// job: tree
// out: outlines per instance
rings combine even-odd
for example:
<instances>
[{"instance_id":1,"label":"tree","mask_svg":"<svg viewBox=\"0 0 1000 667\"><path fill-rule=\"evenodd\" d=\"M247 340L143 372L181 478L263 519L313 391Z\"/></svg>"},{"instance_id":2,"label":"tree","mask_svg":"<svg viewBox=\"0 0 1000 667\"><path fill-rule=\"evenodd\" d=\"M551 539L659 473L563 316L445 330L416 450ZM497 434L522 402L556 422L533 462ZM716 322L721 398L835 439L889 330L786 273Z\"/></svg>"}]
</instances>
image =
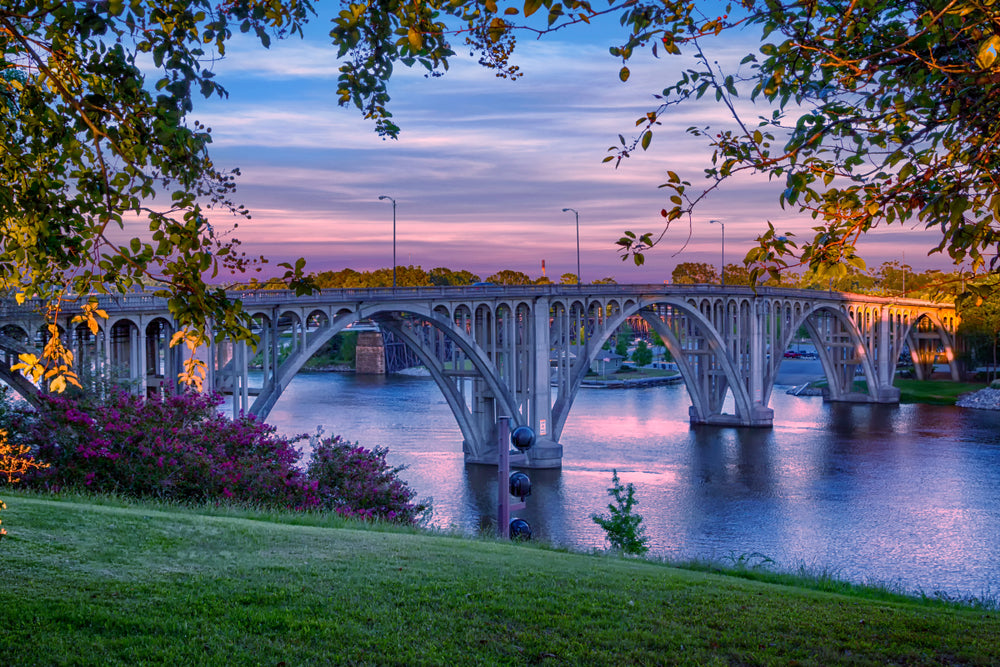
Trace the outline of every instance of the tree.
<instances>
[{"instance_id":1,"label":"tree","mask_svg":"<svg viewBox=\"0 0 1000 667\"><path fill-rule=\"evenodd\" d=\"M798 243L769 224L745 258L755 280L801 262L823 278L840 278L850 267L865 268L854 244L876 226L916 222L941 233L935 251L945 252L957 263L969 257L975 268L997 268L1000 205L1000 4L961 0L939 5L893 0L782 2L775 0L743 0L710 13L703 2L613 2L598 11L586 0L534 0L480 3L469 0L427 0L416 18L402 5L375 4L335 19L334 33L356 58L341 73L342 100L352 101L380 124L388 98L385 86L393 61L412 62L414 48L432 68L444 69L451 52L445 36L459 33L498 76L517 77L521 72L511 61L517 31L539 36L610 13L626 31L609 52L620 61L619 78L628 81L629 63L645 52L655 57L689 55L697 62L670 85L657 90L657 106L636 120L637 134L628 141L623 135L604 160L615 163L649 148L663 116L679 105L712 95L725 109L729 120L721 126L695 125L687 132L705 140L711 152L705 188L695 188L673 169L666 173L670 204L661 211L666 226L655 232L626 231L618 242L623 255L639 264L673 222L684 219L691 225L696 207L730 178L749 171L784 182L778 203L813 216L818 222L811 237ZM736 33L761 36L761 46L728 70L710 49L728 50ZM541 11L541 22L528 18Z\"/></svg>"},{"instance_id":2,"label":"tree","mask_svg":"<svg viewBox=\"0 0 1000 667\"><path fill-rule=\"evenodd\" d=\"M712 265L705 263L682 262L675 267L671 275L672 282L676 284L707 284L720 282L719 276L715 269Z\"/></svg>"},{"instance_id":3,"label":"tree","mask_svg":"<svg viewBox=\"0 0 1000 667\"><path fill-rule=\"evenodd\" d=\"M480 277L466 270L454 271L444 267L437 267L430 270L429 275L430 284L438 286L450 286L469 285L480 281Z\"/></svg>"},{"instance_id":4,"label":"tree","mask_svg":"<svg viewBox=\"0 0 1000 667\"><path fill-rule=\"evenodd\" d=\"M495 283L501 285L529 285L533 283L528 275L518 271L506 269L498 272L488 277L487 282Z\"/></svg>"},{"instance_id":5,"label":"tree","mask_svg":"<svg viewBox=\"0 0 1000 667\"><path fill-rule=\"evenodd\" d=\"M55 0L8 0L0 12L0 290L22 302L35 298L53 321L68 300L126 290L151 280L184 331L173 343L184 340L192 349L205 340L207 322L213 321L218 335L251 340L250 321L238 302L228 300L224 290L206 283L225 270L241 272L253 266L234 240L208 222L211 209L243 219L248 211L232 200L236 172L220 172L207 153L211 131L188 117L194 95L226 95L207 65L223 53L234 32L254 33L265 47L273 36L300 34L311 7L301 0L240 0L219 4L205 0L150 0L64 2ZM53 323L43 358L23 355L19 367L37 381L49 381L54 390L79 381L70 369L72 358ZM122 241L114 233L136 218L148 226L148 235ZM86 302L82 317L96 333L101 312L93 302ZM192 358L181 377L196 384L204 374L204 366ZM299 262L286 266L293 288L306 289Z\"/></svg>"},{"instance_id":6,"label":"tree","mask_svg":"<svg viewBox=\"0 0 1000 667\"><path fill-rule=\"evenodd\" d=\"M560 276L559 284L566 285L572 285L579 284L579 279L575 273L565 273Z\"/></svg>"},{"instance_id":7,"label":"tree","mask_svg":"<svg viewBox=\"0 0 1000 667\"><path fill-rule=\"evenodd\" d=\"M726 285L732 285L747 286L753 284L749 269L745 265L739 264L727 264L725 267L725 281Z\"/></svg>"},{"instance_id":8,"label":"tree","mask_svg":"<svg viewBox=\"0 0 1000 667\"><path fill-rule=\"evenodd\" d=\"M631 356L633 362L635 362L636 366L641 367L649 365L653 359L653 352L649 347L645 340L639 340Z\"/></svg>"},{"instance_id":9,"label":"tree","mask_svg":"<svg viewBox=\"0 0 1000 667\"><path fill-rule=\"evenodd\" d=\"M382 135L399 133L388 109L388 80L398 64L417 65L434 75L443 74L455 52L453 37L502 78L521 75L511 58L519 30L541 35L612 14L626 31L610 53L621 60L620 79L629 79L628 63L645 50L655 57L688 53L699 63L657 94L658 106L639 118L636 136L612 149L606 160L615 164L650 145L660 118L675 106L711 94L726 108L732 123L723 127L693 126L688 132L706 141L712 153L707 185L699 191L672 169L666 174L671 206L661 212L667 225L686 218L691 225L696 207L729 178L747 171L784 181L779 203L816 217L815 235L799 244L768 225L746 257L754 278L776 274L797 261L836 279L861 263L854 242L877 225L918 222L941 233L937 250L981 268L997 266L1000 207L1000 5L961 0L939 7L886 0L858 0L845 7L829 0L784 4L771 0L745 0L721 15L704 15L705 3L614 1L599 11L586 0L490 0L424 0L412 3L367 3L331 10L330 41L343 60L337 84L340 104L358 107ZM221 172L209 156L210 130L189 117L194 95L226 95L210 68L237 31L252 34L266 48L272 39L301 34L316 11L311 0L114 0L110 1L10 0L0 8L0 284L17 300L40 299L52 319L72 296L125 291L146 280L155 281L185 333L175 340L196 348L213 320L217 335L252 340L248 314L207 281L227 270L242 272L254 265L208 218L212 210L241 219L248 213L232 196L237 172ZM75 378L66 370L71 360L54 325L43 359L22 359L26 372L50 379ZM715 39L725 48L736 31L758 30L764 43L730 73L708 52ZM656 234L626 232L618 242L624 257L641 263ZM302 292L313 288L301 260L284 264L288 286ZM149 234L121 242L112 232L136 217L149 227ZM772 112L751 122L739 104L741 94ZM81 317L95 328L102 313L90 302ZM183 377L194 382L204 371L193 358Z\"/></svg>"},{"instance_id":10,"label":"tree","mask_svg":"<svg viewBox=\"0 0 1000 667\"><path fill-rule=\"evenodd\" d=\"M985 287L986 297L966 296L957 301L958 312L961 319L958 332L964 337L972 355L973 365L989 364L991 368L988 379L991 381L997 377L998 361L998 346L1000 346L1000 281L995 276L981 280L981 287Z\"/></svg>"},{"instance_id":11,"label":"tree","mask_svg":"<svg viewBox=\"0 0 1000 667\"><path fill-rule=\"evenodd\" d=\"M691 215L700 201L728 178L745 171L760 172L784 181L780 204L809 213L820 222L813 236L797 248L797 260L837 279L850 266L864 268L854 249L857 239L878 225L918 222L942 233L935 251L946 252L957 263L967 258L981 268L1000 237L1000 131L1000 6L964 0L938 5L882 0L859 0L846 6L835 2L780 3L749 0L720 16L703 16L698 4L637 5L622 14L632 34L615 52L626 63L640 47L673 54L689 51L699 63L659 96L660 105L640 121L640 134L633 143L617 147L608 158L621 161L639 146L647 148L660 116L675 105L710 94L725 106L733 122L728 128L691 127L689 133L706 139L713 152L706 188L699 190L670 170L666 186L673 191L671 208L662 212L668 223ZM797 246L769 225L745 259L757 275L786 267ZM725 40L736 30L758 30L764 39L757 53L747 54L737 71L726 72L706 51L711 40ZM651 236L625 236L619 245L641 262L641 253L655 242ZM739 95L771 106L771 113L751 121L738 105ZM995 253L988 266L998 268Z\"/></svg>"},{"instance_id":12,"label":"tree","mask_svg":"<svg viewBox=\"0 0 1000 667\"><path fill-rule=\"evenodd\" d=\"M592 514L591 519L605 531L607 539L612 548L626 555L642 555L648 551L648 538L644 534L643 519L641 515L634 513L633 508L638 502L634 496L634 484L622 485L616 470L613 470L612 485L608 490L608 494L615 501L608 504L609 515Z\"/></svg>"}]
</instances>

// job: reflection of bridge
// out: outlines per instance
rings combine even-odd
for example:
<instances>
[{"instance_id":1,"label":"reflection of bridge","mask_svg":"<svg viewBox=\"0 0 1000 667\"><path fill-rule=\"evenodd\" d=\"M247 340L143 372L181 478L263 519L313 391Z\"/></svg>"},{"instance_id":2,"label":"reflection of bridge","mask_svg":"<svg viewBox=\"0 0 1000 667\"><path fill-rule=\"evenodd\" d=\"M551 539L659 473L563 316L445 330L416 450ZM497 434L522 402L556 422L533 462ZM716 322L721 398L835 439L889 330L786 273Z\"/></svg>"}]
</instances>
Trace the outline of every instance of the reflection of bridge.
<instances>
[{"instance_id":1,"label":"reflection of bridge","mask_svg":"<svg viewBox=\"0 0 1000 667\"><path fill-rule=\"evenodd\" d=\"M494 462L496 416L512 415L513 425L531 425L541 438L528 456L535 467L556 467L562 459L559 438L579 387L602 345L628 317L641 316L662 338L680 370L691 398L690 419L693 424L771 426L773 414L768 405L778 368L794 335L803 328L816 347L829 384L829 401L898 403L899 391L892 384L898 357L908 348L919 377L925 377L938 356L943 355L958 380L953 348L957 319L953 306L909 299L894 299L821 291L693 285L590 285L582 286L498 286L341 290L303 297L282 290L239 294L261 340L256 352L262 378L253 388L247 371L252 353L245 344L215 343L206 351L211 388L233 393L234 410L248 410L264 419L303 364L337 333L360 320L371 320L415 351L441 390L461 427L467 461ZM183 350L167 346L175 326L163 300L143 295L99 299L110 316L96 337L83 325L69 325L70 311L60 321L80 363L146 389L175 384ZM16 350L42 346L44 332L38 314L6 302L0 306L0 346L7 351L6 364L0 362L0 378L27 394L32 388L8 369ZM856 389L855 378L866 380L866 389Z\"/></svg>"}]
</instances>

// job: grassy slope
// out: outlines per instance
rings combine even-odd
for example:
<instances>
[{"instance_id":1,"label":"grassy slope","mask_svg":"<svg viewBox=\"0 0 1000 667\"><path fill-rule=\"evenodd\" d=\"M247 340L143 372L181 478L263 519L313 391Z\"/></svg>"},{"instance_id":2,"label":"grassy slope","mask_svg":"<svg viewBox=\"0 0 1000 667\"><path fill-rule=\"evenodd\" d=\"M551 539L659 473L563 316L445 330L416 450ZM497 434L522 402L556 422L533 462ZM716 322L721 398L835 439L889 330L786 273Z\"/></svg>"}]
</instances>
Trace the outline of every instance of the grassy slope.
<instances>
[{"instance_id":1,"label":"grassy slope","mask_svg":"<svg viewBox=\"0 0 1000 667\"><path fill-rule=\"evenodd\" d=\"M695 664L699 665L1000 664L1000 617L996 612L899 601L877 601L677 569L658 564L434 535L343 528L324 519L257 520L213 512L143 506L119 507L4 492L9 509L1 518L10 535L0 543L0 616L0 664L411 664Z\"/></svg>"}]
</instances>

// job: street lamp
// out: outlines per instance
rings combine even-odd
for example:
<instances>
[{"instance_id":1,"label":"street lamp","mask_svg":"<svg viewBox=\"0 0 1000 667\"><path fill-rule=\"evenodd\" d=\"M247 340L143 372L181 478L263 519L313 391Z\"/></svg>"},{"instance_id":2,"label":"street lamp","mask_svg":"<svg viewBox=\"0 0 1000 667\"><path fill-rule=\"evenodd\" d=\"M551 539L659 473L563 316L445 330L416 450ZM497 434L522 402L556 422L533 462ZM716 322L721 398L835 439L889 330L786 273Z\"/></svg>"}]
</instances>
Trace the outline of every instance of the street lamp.
<instances>
[{"instance_id":1,"label":"street lamp","mask_svg":"<svg viewBox=\"0 0 1000 667\"><path fill-rule=\"evenodd\" d=\"M725 268L725 226L723 222L719 220L711 219L708 223L715 223L719 224L722 230L721 243L721 286L725 286L725 274L724 276Z\"/></svg>"},{"instance_id":2,"label":"street lamp","mask_svg":"<svg viewBox=\"0 0 1000 667\"><path fill-rule=\"evenodd\" d=\"M381 195L377 198L380 200L389 200L392 202L393 212L393 246L392 287L394 291L396 287L396 264L397 266L396 257L396 200L393 198L385 195Z\"/></svg>"},{"instance_id":3,"label":"street lamp","mask_svg":"<svg viewBox=\"0 0 1000 667\"><path fill-rule=\"evenodd\" d=\"M562 212L573 212L575 216L576 228L577 261L577 273L578 285L582 285L582 281L580 261L580 248L579 225L579 214L575 209L569 208L563 208Z\"/></svg>"}]
</instances>

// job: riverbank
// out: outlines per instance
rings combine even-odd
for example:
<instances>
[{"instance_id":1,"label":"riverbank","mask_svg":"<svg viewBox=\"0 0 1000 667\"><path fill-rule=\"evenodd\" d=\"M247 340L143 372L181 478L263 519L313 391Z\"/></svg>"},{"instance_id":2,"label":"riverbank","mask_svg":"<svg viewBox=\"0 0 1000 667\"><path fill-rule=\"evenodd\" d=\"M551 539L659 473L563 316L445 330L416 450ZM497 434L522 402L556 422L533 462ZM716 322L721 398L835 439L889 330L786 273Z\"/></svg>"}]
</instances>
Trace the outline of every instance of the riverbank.
<instances>
[{"instance_id":1,"label":"riverbank","mask_svg":"<svg viewBox=\"0 0 1000 667\"><path fill-rule=\"evenodd\" d=\"M611 664L987 665L1000 663L1000 614L995 610L908 598L820 579L825 591L755 580L773 576L762 570L744 570L745 578L677 568L658 563L409 531L376 530L322 516L144 504L77 498L62 500L5 491L4 525L9 533L0 544L8 579L0 590L0 607L8 611L0 638L0 660L4 665L67 664L131 665L141 663L218 665L299 664Z\"/></svg>"},{"instance_id":2,"label":"riverbank","mask_svg":"<svg viewBox=\"0 0 1000 667\"><path fill-rule=\"evenodd\" d=\"M1000 410L1000 389L988 389L981 383L964 383L947 380L920 380L897 377L893 385L900 390L900 404L918 403L932 405L956 405L960 407L996 410ZM824 395L828 383L824 379L805 383L789 388L786 393L797 396L813 396ZM861 379L854 383L857 391L866 392L866 384Z\"/></svg>"},{"instance_id":3,"label":"riverbank","mask_svg":"<svg viewBox=\"0 0 1000 667\"><path fill-rule=\"evenodd\" d=\"M582 381L581 388L607 388L611 389L626 388L638 388L683 383L683 377L678 373L673 373L668 371L639 369L633 372L603 376L589 376Z\"/></svg>"},{"instance_id":4,"label":"riverbank","mask_svg":"<svg viewBox=\"0 0 1000 667\"><path fill-rule=\"evenodd\" d=\"M1000 410L1000 388L994 388L991 386L961 396L956 402L957 407L986 410Z\"/></svg>"}]
</instances>

